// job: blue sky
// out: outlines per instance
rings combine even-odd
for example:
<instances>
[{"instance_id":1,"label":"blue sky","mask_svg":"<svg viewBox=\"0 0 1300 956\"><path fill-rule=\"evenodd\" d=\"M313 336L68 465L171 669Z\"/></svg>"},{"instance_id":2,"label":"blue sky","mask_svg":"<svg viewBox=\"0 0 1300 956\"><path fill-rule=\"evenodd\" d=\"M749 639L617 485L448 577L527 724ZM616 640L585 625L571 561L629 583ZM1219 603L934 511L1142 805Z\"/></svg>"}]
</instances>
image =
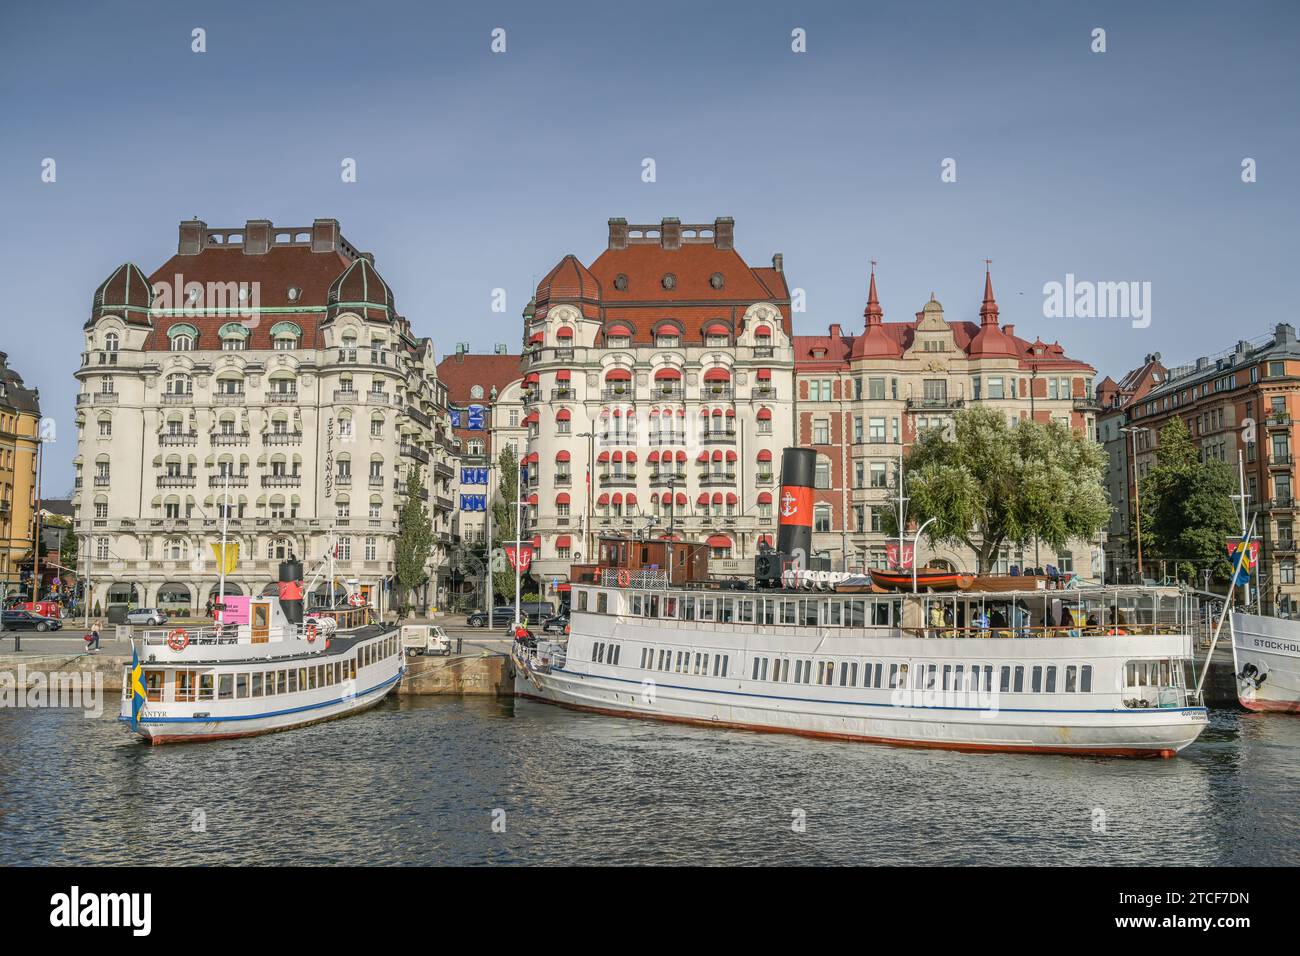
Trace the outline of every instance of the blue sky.
<instances>
[{"instance_id":1,"label":"blue sky","mask_svg":"<svg viewBox=\"0 0 1300 956\"><path fill-rule=\"evenodd\" d=\"M1300 8L1294 3L625 3L189 2L184 1L13 6L0 15L0 205L6 220L0 239L6 293L0 344L59 424L59 441L49 449L46 492L60 495L72 486L74 372L93 289L122 260L152 270L174 251L177 221L195 215L218 227L263 217L287 226L335 216L351 242L373 252L403 311L443 352L468 339L476 352L520 340L519 314L534 281L569 251L589 262L604 247L606 219L707 221L733 215L738 250L756 265L783 251L788 280L808 295L796 332L860 327L869 258L875 258L885 319L907 319L935 291L949 318L976 319L985 257L991 258L1003 319L1025 335L1060 341L1105 374L1123 372L1152 350L1177 363L1296 320L1290 276L1300 191L1290 163L1300 154ZM1044 319L1042 285L1070 273L1085 279L1152 283L1152 325L1138 330L1122 319ZM357 159L358 183L340 181L342 158ZM1242 158L1258 161L1258 182L1241 183ZM207 30L207 53L190 52L192 28ZM508 313L489 310L494 288L508 290ZM1092 28L1106 29L1107 53L1090 52ZM39 181L44 157L57 160L57 183ZM490 52L490 32L506 29L507 53ZM957 182L940 182L940 162L956 159ZM793 28L807 30L807 53L791 52ZM641 182L642 158L656 159L657 182Z\"/></svg>"}]
</instances>

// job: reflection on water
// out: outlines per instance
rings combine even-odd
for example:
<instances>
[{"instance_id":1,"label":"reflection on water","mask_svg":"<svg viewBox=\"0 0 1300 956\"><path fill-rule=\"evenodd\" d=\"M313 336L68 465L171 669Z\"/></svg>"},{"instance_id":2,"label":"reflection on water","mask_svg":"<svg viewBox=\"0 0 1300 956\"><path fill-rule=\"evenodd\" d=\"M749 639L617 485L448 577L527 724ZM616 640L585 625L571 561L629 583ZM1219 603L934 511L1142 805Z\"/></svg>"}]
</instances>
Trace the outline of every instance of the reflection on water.
<instances>
[{"instance_id":1,"label":"reflection on water","mask_svg":"<svg viewBox=\"0 0 1300 956\"><path fill-rule=\"evenodd\" d=\"M694 728L577 714L525 701L430 699L388 701L363 715L284 734L205 744L148 748L133 741L115 720L54 711L0 711L0 863L311 864L655 863L802 864L1296 864L1300 858L1293 836L1300 816L1300 718L1215 712L1209 730L1178 759L1140 761L923 751ZM493 832L494 811L504 811L505 832Z\"/></svg>"}]
</instances>

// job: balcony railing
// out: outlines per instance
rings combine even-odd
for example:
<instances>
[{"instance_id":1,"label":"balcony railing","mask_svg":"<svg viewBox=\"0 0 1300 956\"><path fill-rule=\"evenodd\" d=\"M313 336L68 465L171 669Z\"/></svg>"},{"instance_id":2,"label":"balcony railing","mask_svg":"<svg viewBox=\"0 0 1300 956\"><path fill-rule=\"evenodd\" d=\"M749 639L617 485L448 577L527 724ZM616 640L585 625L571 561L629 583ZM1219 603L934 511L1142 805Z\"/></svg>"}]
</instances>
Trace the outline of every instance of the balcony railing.
<instances>
[{"instance_id":1,"label":"balcony railing","mask_svg":"<svg viewBox=\"0 0 1300 956\"><path fill-rule=\"evenodd\" d=\"M774 476L772 473L757 473L755 476L755 484L758 486L769 486L773 484Z\"/></svg>"},{"instance_id":2,"label":"balcony railing","mask_svg":"<svg viewBox=\"0 0 1300 956\"><path fill-rule=\"evenodd\" d=\"M620 401L635 401L637 398L636 389L629 385L626 387L608 387L601 390L601 401L607 401L615 400Z\"/></svg>"},{"instance_id":3,"label":"balcony railing","mask_svg":"<svg viewBox=\"0 0 1300 956\"><path fill-rule=\"evenodd\" d=\"M729 385L706 384L701 386L700 393L701 400L729 400L735 398L735 390L733 386Z\"/></svg>"},{"instance_id":4,"label":"balcony railing","mask_svg":"<svg viewBox=\"0 0 1300 956\"><path fill-rule=\"evenodd\" d=\"M289 487L300 487L301 483L301 475L295 474L289 475L269 475L261 477L261 487L266 488Z\"/></svg>"},{"instance_id":5,"label":"balcony railing","mask_svg":"<svg viewBox=\"0 0 1300 956\"><path fill-rule=\"evenodd\" d=\"M687 481L687 475L685 470L674 472L665 472L661 471L650 475L649 482L651 487L667 487L671 485L684 487Z\"/></svg>"},{"instance_id":6,"label":"balcony railing","mask_svg":"<svg viewBox=\"0 0 1300 956\"><path fill-rule=\"evenodd\" d=\"M336 488L342 488L347 489L351 488L352 482L352 476L350 472L345 474L336 474L334 480L334 484Z\"/></svg>"},{"instance_id":7,"label":"balcony railing","mask_svg":"<svg viewBox=\"0 0 1300 956\"><path fill-rule=\"evenodd\" d=\"M372 489L382 489L384 484L384 480L382 475L371 475L368 479L368 486Z\"/></svg>"},{"instance_id":8,"label":"balcony railing","mask_svg":"<svg viewBox=\"0 0 1300 956\"><path fill-rule=\"evenodd\" d=\"M209 435L211 445L216 446L235 446L248 444L250 437L250 433L246 432L216 432Z\"/></svg>"},{"instance_id":9,"label":"balcony railing","mask_svg":"<svg viewBox=\"0 0 1300 956\"><path fill-rule=\"evenodd\" d=\"M1082 397L1075 397L1072 401L1072 406L1073 410L1081 412L1101 412L1101 404L1096 398Z\"/></svg>"},{"instance_id":10,"label":"balcony railing","mask_svg":"<svg viewBox=\"0 0 1300 956\"><path fill-rule=\"evenodd\" d=\"M1281 538L1274 542L1273 547L1273 551L1277 553L1295 553L1297 549L1296 539L1288 537L1289 538Z\"/></svg>"},{"instance_id":11,"label":"balcony railing","mask_svg":"<svg viewBox=\"0 0 1300 956\"><path fill-rule=\"evenodd\" d=\"M734 484L736 477L736 472L732 471L720 473L709 472L701 474L699 481L700 487L708 487Z\"/></svg>"},{"instance_id":12,"label":"balcony railing","mask_svg":"<svg viewBox=\"0 0 1300 956\"><path fill-rule=\"evenodd\" d=\"M266 394L266 399L269 404L293 404L297 403L299 394L297 390L291 391L271 391Z\"/></svg>"},{"instance_id":13,"label":"balcony railing","mask_svg":"<svg viewBox=\"0 0 1300 956\"><path fill-rule=\"evenodd\" d=\"M189 432L187 433L164 433L159 436L159 445L162 447L182 447L193 446L197 444L197 432Z\"/></svg>"},{"instance_id":14,"label":"balcony railing","mask_svg":"<svg viewBox=\"0 0 1300 956\"><path fill-rule=\"evenodd\" d=\"M348 388L346 389L335 389L333 392L333 401L338 402L356 403L360 401L359 397L361 393L353 389Z\"/></svg>"},{"instance_id":15,"label":"balcony railing","mask_svg":"<svg viewBox=\"0 0 1300 956\"><path fill-rule=\"evenodd\" d=\"M284 445L299 444L302 440L302 432L298 431L293 431L277 432L273 431L262 434L262 441L264 445Z\"/></svg>"},{"instance_id":16,"label":"balcony railing","mask_svg":"<svg viewBox=\"0 0 1300 956\"><path fill-rule=\"evenodd\" d=\"M218 489L229 487L234 488L238 487L240 488L247 487L249 482L249 478L247 474L230 474L229 476L218 474L209 476L208 483L209 488Z\"/></svg>"},{"instance_id":17,"label":"balcony railing","mask_svg":"<svg viewBox=\"0 0 1300 956\"><path fill-rule=\"evenodd\" d=\"M161 399L163 405L184 405L193 404L193 396L191 392L169 392L162 393Z\"/></svg>"},{"instance_id":18,"label":"balcony railing","mask_svg":"<svg viewBox=\"0 0 1300 956\"><path fill-rule=\"evenodd\" d=\"M766 385L758 384L753 386L751 393L752 397L763 399L774 399L777 395L777 389L771 385Z\"/></svg>"},{"instance_id":19,"label":"balcony railing","mask_svg":"<svg viewBox=\"0 0 1300 956\"><path fill-rule=\"evenodd\" d=\"M705 445L712 444L734 443L736 440L736 432L733 428L723 431L706 431L703 433L702 440Z\"/></svg>"},{"instance_id":20,"label":"balcony railing","mask_svg":"<svg viewBox=\"0 0 1300 956\"><path fill-rule=\"evenodd\" d=\"M1267 506L1272 510L1289 510L1294 508L1294 499L1288 496L1276 497L1267 501Z\"/></svg>"},{"instance_id":21,"label":"balcony railing","mask_svg":"<svg viewBox=\"0 0 1300 956\"><path fill-rule=\"evenodd\" d=\"M95 475L93 483L95 487L108 487L110 484L110 475Z\"/></svg>"},{"instance_id":22,"label":"balcony railing","mask_svg":"<svg viewBox=\"0 0 1300 956\"><path fill-rule=\"evenodd\" d=\"M155 485L159 488L191 488L196 486L196 476L192 475L162 475L157 477Z\"/></svg>"},{"instance_id":23,"label":"balcony railing","mask_svg":"<svg viewBox=\"0 0 1300 956\"><path fill-rule=\"evenodd\" d=\"M621 486L636 485L636 472L626 472L620 473L606 472L599 475L600 480L603 485L612 486Z\"/></svg>"},{"instance_id":24,"label":"balcony railing","mask_svg":"<svg viewBox=\"0 0 1300 956\"><path fill-rule=\"evenodd\" d=\"M963 408L966 402L963 398L942 396L938 397L908 398L905 403L907 410L949 410Z\"/></svg>"},{"instance_id":25,"label":"balcony railing","mask_svg":"<svg viewBox=\"0 0 1300 956\"><path fill-rule=\"evenodd\" d=\"M412 458L423 463L428 463L430 459L428 453L414 445L403 443L399 447L399 453L403 456Z\"/></svg>"},{"instance_id":26,"label":"balcony railing","mask_svg":"<svg viewBox=\"0 0 1300 956\"><path fill-rule=\"evenodd\" d=\"M662 446L685 445L685 432L650 432L648 444Z\"/></svg>"},{"instance_id":27,"label":"balcony railing","mask_svg":"<svg viewBox=\"0 0 1300 956\"><path fill-rule=\"evenodd\" d=\"M656 385L650 389L649 398L652 400L683 400L685 397L685 390L680 385L668 386Z\"/></svg>"},{"instance_id":28,"label":"balcony railing","mask_svg":"<svg viewBox=\"0 0 1300 956\"><path fill-rule=\"evenodd\" d=\"M1288 467L1293 464L1293 456L1289 453L1275 453L1270 455L1269 462L1270 467Z\"/></svg>"},{"instance_id":29,"label":"balcony railing","mask_svg":"<svg viewBox=\"0 0 1300 956\"><path fill-rule=\"evenodd\" d=\"M371 390L364 393L366 404L375 405L401 404L399 396L390 393L386 391L379 391Z\"/></svg>"},{"instance_id":30,"label":"balcony railing","mask_svg":"<svg viewBox=\"0 0 1300 956\"><path fill-rule=\"evenodd\" d=\"M246 397L244 392L240 391L238 392L217 392L214 397L214 404L219 405L241 405L245 403Z\"/></svg>"},{"instance_id":31,"label":"balcony railing","mask_svg":"<svg viewBox=\"0 0 1300 956\"><path fill-rule=\"evenodd\" d=\"M94 392L93 404L118 404L118 394L114 392Z\"/></svg>"}]
</instances>

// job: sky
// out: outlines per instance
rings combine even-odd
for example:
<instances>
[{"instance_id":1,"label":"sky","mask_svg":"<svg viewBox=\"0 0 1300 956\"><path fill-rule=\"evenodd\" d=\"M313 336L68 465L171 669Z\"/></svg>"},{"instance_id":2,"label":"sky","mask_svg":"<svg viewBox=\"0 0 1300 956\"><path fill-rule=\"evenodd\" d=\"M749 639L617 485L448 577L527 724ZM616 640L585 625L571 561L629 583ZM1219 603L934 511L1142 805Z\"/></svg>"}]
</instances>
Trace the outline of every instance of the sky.
<instances>
[{"instance_id":1,"label":"sky","mask_svg":"<svg viewBox=\"0 0 1300 956\"><path fill-rule=\"evenodd\" d=\"M151 272L175 251L178 221L195 215L214 227L236 227L255 217L288 227L336 217L348 241L371 253L417 334L431 336L440 355L467 341L474 352L521 343L521 312L536 281L568 252L589 263L606 244L606 220L707 222L732 215L738 252L756 266L783 252L787 280L806 297L795 333L860 329L871 258L886 320L908 320L934 292L950 320L977 320L987 257L1003 319L1116 377L1156 351L1171 365L1221 351L1297 318L1291 275L1300 188L1285 164L1300 157L1300 4L1180 2L621 3L247 2L46 2L0 11L0 282L0 349L40 398L57 431L46 458L46 495L69 493L75 452L74 399L83 327L96 286L124 260ZM1086 281L1150 283L1150 320L1045 316L1045 284ZM505 313L491 311L495 289L507 290ZM343 182L341 163L356 160L356 182ZM43 160L55 159L55 182L42 182ZM192 51L194 29L205 30L206 52ZM654 182L642 181L645 158L655 160ZM1245 159L1254 160L1255 182L1242 182ZM496 29L504 30L505 52L492 51Z\"/></svg>"}]
</instances>

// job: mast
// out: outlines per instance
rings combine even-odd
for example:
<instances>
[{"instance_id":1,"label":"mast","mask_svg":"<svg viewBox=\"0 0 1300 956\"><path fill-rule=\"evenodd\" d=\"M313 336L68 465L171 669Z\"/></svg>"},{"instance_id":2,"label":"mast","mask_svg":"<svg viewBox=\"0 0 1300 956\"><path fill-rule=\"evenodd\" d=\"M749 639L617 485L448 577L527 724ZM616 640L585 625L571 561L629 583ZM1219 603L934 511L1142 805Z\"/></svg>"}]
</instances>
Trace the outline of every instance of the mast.
<instances>
[{"instance_id":1,"label":"mast","mask_svg":"<svg viewBox=\"0 0 1300 956\"><path fill-rule=\"evenodd\" d=\"M1238 450L1239 490L1238 494L1230 497L1238 500L1243 547L1247 545L1248 527L1246 517L1246 504L1247 496L1244 483L1244 467L1243 452ZM1250 587L1248 580L1243 584L1244 593L1243 605L1248 606L1250 602ZM1230 583L1229 596L1230 600L1232 587Z\"/></svg>"},{"instance_id":2,"label":"mast","mask_svg":"<svg viewBox=\"0 0 1300 956\"><path fill-rule=\"evenodd\" d=\"M898 468L898 534L899 538L898 553L898 570L904 570L904 544L905 522L905 504L908 499L904 494L904 468L903 449L900 441ZM912 560L915 565L915 553Z\"/></svg>"},{"instance_id":3,"label":"mast","mask_svg":"<svg viewBox=\"0 0 1300 956\"><path fill-rule=\"evenodd\" d=\"M521 621L521 586L522 574L521 569L522 549L522 487L527 465L521 464L517 471L516 522L515 555L515 611L514 624L517 628Z\"/></svg>"},{"instance_id":4,"label":"mast","mask_svg":"<svg viewBox=\"0 0 1300 956\"><path fill-rule=\"evenodd\" d=\"M230 473L227 469L224 475L221 535L221 556L219 570L219 583L217 603L221 610L217 612L221 614L220 620L224 623L224 604L225 568L227 561L227 542L229 503Z\"/></svg>"}]
</instances>

